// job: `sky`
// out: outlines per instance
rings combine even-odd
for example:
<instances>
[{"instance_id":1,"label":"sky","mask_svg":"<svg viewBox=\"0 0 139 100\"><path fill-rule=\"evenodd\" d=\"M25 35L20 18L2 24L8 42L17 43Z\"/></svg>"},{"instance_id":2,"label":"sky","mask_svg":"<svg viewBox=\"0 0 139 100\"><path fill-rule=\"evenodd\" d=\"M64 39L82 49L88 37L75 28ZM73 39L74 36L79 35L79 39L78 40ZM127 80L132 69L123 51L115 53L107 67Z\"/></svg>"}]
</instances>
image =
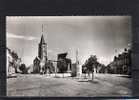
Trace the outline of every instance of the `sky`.
<instances>
[{"instance_id":1,"label":"sky","mask_svg":"<svg viewBox=\"0 0 139 100\"><path fill-rule=\"evenodd\" d=\"M55 60L57 59L57 54L61 53L68 52L67 58L70 58L74 64L76 57L76 52L78 49L78 58L81 64L83 64L84 63L86 59L88 59L90 55L96 55L99 62L104 64L106 65L110 63L113 59L113 57L124 50L124 48L128 48L129 45L131 45L132 38L131 23L131 17L129 16L7 16L6 19L6 27L7 43L7 47L15 51L22 59L23 63L25 63L28 67L28 65L32 64L35 57L38 56L38 44L40 41L42 33L47 44L47 47L48 59ZM42 23L43 25L43 33L42 30Z\"/></svg>"}]
</instances>

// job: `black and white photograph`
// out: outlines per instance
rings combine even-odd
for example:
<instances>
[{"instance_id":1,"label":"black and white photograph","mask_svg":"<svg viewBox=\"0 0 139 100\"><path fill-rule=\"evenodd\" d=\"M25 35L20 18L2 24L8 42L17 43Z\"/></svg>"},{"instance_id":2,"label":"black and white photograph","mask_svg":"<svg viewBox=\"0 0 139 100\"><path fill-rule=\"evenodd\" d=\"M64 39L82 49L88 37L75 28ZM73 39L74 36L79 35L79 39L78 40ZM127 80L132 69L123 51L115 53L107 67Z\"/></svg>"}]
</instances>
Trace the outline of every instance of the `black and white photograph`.
<instances>
[{"instance_id":1,"label":"black and white photograph","mask_svg":"<svg viewBox=\"0 0 139 100\"><path fill-rule=\"evenodd\" d=\"M114 97L125 96L132 97L132 68L131 64L132 48L132 27L131 16L6 16L6 48L7 62L6 66L7 88L7 96L24 96L63 97L105 97L112 96Z\"/></svg>"}]
</instances>

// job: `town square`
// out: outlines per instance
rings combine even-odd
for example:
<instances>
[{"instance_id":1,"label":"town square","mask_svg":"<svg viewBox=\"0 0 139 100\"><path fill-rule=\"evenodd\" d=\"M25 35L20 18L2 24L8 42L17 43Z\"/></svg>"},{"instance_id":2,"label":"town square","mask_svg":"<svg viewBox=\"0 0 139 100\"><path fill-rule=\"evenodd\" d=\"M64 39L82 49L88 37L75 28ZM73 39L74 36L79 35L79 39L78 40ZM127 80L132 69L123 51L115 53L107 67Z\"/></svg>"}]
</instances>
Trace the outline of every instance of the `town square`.
<instances>
[{"instance_id":1,"label":"town square","mask_svg":"<svg viewBox=\"0 0 139 100\"><path fill-rule=\"evenodd\" d=\"M43 96L54 97L56 96L63 97L67 96L72 97L78 96L76 97L94 97L99 96L97 97L112 96L125 96L130 97L132 94L131 89L132 91L132 87L131 85L132 81L130 79L120 75L112 75L108 74L102 75L104 74L99 74L95 75L95 79L92 81L90 77L90 79L78 78L67 77L68 75L63 78L63 76L61 75L57 75L57 77L54 77L55 75L48 76L44 75L31 75L25 74L27 75L20 75L16 78L11 78L6 81L10 81L7 86L8 96Z\"/></svg>"},{"instance_id":2,"label":"town square","mask_svg":"<svg viewBox=\"0 0 139 100\"><path fill-rule=\"evenodd\" d=\"M102 96L100 97L109 96L132 96L132 73L131 59L132 55L131 32L131 18L128 16L64 16L60 17L56 16L45 17L26 17L21 16L17 17L7 17L7 49L6 47L7 55L7 96L31 96L66 97L91 97Z\"/></svg>"}]
</instances>

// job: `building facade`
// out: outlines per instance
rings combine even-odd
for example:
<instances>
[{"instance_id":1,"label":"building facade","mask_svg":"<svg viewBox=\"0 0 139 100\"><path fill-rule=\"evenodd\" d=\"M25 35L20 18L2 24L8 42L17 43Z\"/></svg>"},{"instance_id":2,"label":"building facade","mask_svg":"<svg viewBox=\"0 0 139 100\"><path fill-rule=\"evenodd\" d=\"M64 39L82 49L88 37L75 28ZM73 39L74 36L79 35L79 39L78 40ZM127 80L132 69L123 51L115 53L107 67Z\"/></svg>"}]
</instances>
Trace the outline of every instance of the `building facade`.
<instances>
[{"instance_id":1,"label":"building facade","mask_svg":"<svg viewBox=\"0 0 139 100\"><path fill-rule=\"evenodd\" d=\"M131 75L131 49L128 49L128 51L125 47L124 53L123 51L120 55L119 53L117 57L116 55L113 60L107 67L108 73L117 74L124 74Z\"/></svg>"},{"instance_id":2,"label":"building facade","mask_svg":"<svg viewBox=\"0 0 139 100\"><path fill-rule=\"evenodd\" d=\"M67 53L60 53L62 54L58 54L57 63L57 68L59 73L71 72L71 59L67 58L66 59Z\"/></svg>"}]
</instances>

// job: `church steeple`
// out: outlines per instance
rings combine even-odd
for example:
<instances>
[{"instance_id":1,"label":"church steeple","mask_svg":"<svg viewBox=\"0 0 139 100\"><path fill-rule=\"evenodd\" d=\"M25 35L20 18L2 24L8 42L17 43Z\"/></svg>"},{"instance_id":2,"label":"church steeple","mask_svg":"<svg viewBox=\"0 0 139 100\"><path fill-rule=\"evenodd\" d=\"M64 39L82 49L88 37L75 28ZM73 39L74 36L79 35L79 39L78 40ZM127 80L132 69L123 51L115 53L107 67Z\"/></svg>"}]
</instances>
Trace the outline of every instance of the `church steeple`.
<instances>
[{"instance_id":1,"label":"church steeple","mask_svg":"<svg viewBox=\"0 0 139 100\"><path fill-rule=\"evenodd\" d=\"M40 44L45 44L45 42L43 34L42 33Z\"/></svg>"},{"instance_id":2,"label":"church steeple","mask_svg":"<svg viewBox=\"0 0 139 100\"><path fill-rule=\"evenodd\" d=\"M43 23L42 26L42 34L40 44L45 44L45 42L43 34Z\"/></svg>"},{"instance_id":3,"label":"church steeple","mask_svg":"<svg viewBox=\"0 0 139 100\"><path fill-rule=\"evenodd\" d=\"M40 42L38 48L38 57L42 60L47 60L47 43L45 41L43 34L43 23L42 26L42 34Z\"/></svg>"}]
</instances>

